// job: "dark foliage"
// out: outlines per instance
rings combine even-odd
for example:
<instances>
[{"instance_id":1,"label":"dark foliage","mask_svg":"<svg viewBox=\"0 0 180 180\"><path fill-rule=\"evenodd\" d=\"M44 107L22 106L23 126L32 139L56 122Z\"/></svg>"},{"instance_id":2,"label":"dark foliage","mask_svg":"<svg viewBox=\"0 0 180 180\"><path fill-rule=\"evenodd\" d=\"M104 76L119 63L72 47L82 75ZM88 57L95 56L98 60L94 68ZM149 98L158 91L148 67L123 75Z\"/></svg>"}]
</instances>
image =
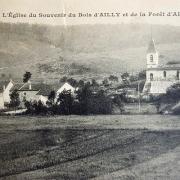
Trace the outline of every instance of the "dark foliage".
<instances>
[{"instance_id":1,"label":"dark foliage","mask_svg":"<svg viewBox=\"0 0 180 180\"><path fill-rule=\"evenodd\" d=\"M139 72L138 76L138 80L145 80L146 78L146 70L142 70L144 71Z\"/></svg>"},{"instance_id":2,"label":"dark foliage","mask_svg":"<svg viewBox=\"0 0 180 180\"><path fill-rule=\"evenodd\" d=\"M66 82L68 78L66 77L68 76L63 76L60 80L60 82L64 82L62 83Z\"/></svg>"},{"instance_id":3,"label":"dark foliage","mask_svg":"<svg viewBox=\"0 0 180 180\"><path fill-rule=\"evenodd\" d=\"M126 94L124 92L123 94L117 95L114 96L113 100L113 104L118 107L121 113L123 113L125 111L124 107L124 103L127 102Z\"/></svg>"},{"instance_id":4,"label":"dark foliage","mask_svg":"<svg viewBox=\"0 0 180 180\"><path fill-rule=\"evenodd\" d=\"M24 83L28 82L32 75L30 72L26 72L23 77L23 81Z\"/></svg>"},{"instance_id":5,"label":"dark foliage","mask_svg":"<svg viewBox=\"0 0 180 180\"><path fill-rule=\"evenodd\" d=\"M72 106L73 107L74 98L72 96L71 91L64 91L60 94L59 95L59 96L57 100L58 104L60 105L59 107L59 111L61 114L68 115L73 113L72 108L73 110Z\"/></svg>"},{"instance_id":6,"label":"dark foliage","mask_svg":"<svg viewBox=\"0 0 180 180\"><path fill-rule=\"evenodd\" d=\"M48 104L46 105L53 105L55 102L56 95L55 91L51 91L48 97Z\"/></svg>"},{"instance_id":7,"label":"dark foliage","mask_svg":"<svg viewBox=\"0 0 180 180\"><path fill-rule=\"evenodd\" d=\"M129 73L126 72L122 74L121 77L124 84L130 84L130 77Z\"/></svg>"},{"instance_id":8,"label":"dark foliage","mask_svg":"<svg viewBox=\"0 0 180 180\"><path fill-rule=\"evenodd\" d=\"M117 76L111 75L109 77L110 82L111 81L119 82L117 81L119 81Z\"/></svg>"},{"instance_id":9,"label":"dark foliage","mask_svg":"<svg viewBox=\"0 0 180 180\"><path fill-rule=\"evenodd\" d=\"M157 112L159 112L161 105L166 104L175 104L179 102L180 100L180 83L177 83L173 85L167 89L166 94L162 94L157 96L151 96L151 101L155 106L157 110ZM180 110L177 109L176 111L178 112L179 111L180 113Z\"/></svg>"},{"instance_id":10,"label":"dark foliage","mask_svg":"<svg viewBox=\"0 0 180 180\"><path fill-rule=\"evenodd\" d=\"M10 94L10 102L9 107L15 108L16 111L16 108L20 105L20 101L18 92L19 91L15 90Z\"/></svg>"},{"instance_id":11,"label":"dark foliage","mask_svg":"<svg viewBox=\"0 0 180 180\"><path fill-rule=\"evenodd\" d=\"M30 114L40 115L44 115L48 113L48 108L46 106L45 107L41 101L36 102L38 101L30 102L26 101L25 104L26 109L27 107L27 113Z\"/></svg>"},{"instance_id":12,"label":"dark foliage","mask_svg":"<svg viewBox=\"0 0 180 180\"><path fill-rule=\"evenodd\" d=\"M25 102L25 105L27 109L27 113L40 115L45 114L53 115L54 114L64 115L77 114L81 115L98 114L111 114L113 109L113 104L112 99L105 95L104 91L100 90L94 91L94 87L92 83L87 82L77 91L77 95L75 96L72 95L71 91L64 91L60 94L55 102L54 97L55 97L53 92L50 93L49 97L48 106L43 105L41 101L37 102Z\"/></svg>"},{"instance_id":13,"label":"dark foliage","mask_svg":"<svg viewBox=\"0 0 180 180\"><path fill-rule=\"evenodd\" d=\"M92 90L92 85L90 83L86 83L83 88L80 89L77 93L77 97L79 104L80 115L81 114L111 114L112 112L112 100L108 97L105 95L104 91L101 90L95 91Z\"/></svg>"},{"instance_id":14,"label":"dark foliage","mask_svg":"<svg viewBox=\"0 0 180 180\"><path fill-rule=\"evenodd\" d=\"M68 79L67 80L67 81L71 86L76 87L78 84L77 80L73 79L74 78L70 78Z\"/></svg>"}]
</instances>

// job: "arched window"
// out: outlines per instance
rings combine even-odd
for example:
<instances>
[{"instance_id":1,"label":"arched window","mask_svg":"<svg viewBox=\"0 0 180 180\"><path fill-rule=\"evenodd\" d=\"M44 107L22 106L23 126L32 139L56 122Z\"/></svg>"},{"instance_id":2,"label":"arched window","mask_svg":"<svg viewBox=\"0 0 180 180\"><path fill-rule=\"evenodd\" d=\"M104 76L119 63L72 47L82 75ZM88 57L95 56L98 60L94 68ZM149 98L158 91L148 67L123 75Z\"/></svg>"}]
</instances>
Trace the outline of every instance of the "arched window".
<instances>
[{"instance_id":1,"label":"arched window","mask_svg":"<svg viewBox=\"0 0 180 180\"><path fill-rule=\"evenodd\" d=\"M180 74L178 69L177 72L177 76L176 74L177 80L179 80L179 76Z\"/></svg>"},{"instance_id":2,"label":"arched window","mask_svg":"<svg viewBox=\"0 0 180 180\"><path fill-rule=\"evenodd\" d=\"M166 71L163 72L163 77L166 78Z\"/></svg>"},{"instance_id":3,"label":"arched window","mask_svg":"<svg viewBox=\"0 0 180 180\"><path fill-rule=\"evenodd\" d=\"M151 53L150 58L150 62L153 62L153 55Z\"/></svg>"},{"instance_id":4,"label":"arched window","mask_svg":"<svg viewBox=\"0 0 180 180\"><path fill-rule=\"evenodd\" d=\"M150 73L150 81L153 81L153 73Z\"/></svg>"}]
</instances>

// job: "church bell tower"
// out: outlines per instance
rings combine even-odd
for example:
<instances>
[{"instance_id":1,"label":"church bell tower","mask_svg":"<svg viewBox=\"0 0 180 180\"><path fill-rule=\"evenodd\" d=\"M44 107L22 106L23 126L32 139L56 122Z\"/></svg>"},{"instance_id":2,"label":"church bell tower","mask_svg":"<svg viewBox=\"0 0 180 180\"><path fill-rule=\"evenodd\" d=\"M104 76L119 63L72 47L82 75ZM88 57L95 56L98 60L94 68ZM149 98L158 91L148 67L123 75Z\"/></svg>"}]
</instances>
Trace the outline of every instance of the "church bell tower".
<instances>
[{"instance_id":1,"label":"church bell tower","mask_svg":"<svg viewBox=\"0 0 180 180\"><path fill-rule=\"evenodd\" d=\"M153 68L157 68L159 64L159 55L155 47L155 44L153 39L151 39L151 40L148 47L147 54L146 59L147 57L147 69Z\"/></svg>"}]
</instances>

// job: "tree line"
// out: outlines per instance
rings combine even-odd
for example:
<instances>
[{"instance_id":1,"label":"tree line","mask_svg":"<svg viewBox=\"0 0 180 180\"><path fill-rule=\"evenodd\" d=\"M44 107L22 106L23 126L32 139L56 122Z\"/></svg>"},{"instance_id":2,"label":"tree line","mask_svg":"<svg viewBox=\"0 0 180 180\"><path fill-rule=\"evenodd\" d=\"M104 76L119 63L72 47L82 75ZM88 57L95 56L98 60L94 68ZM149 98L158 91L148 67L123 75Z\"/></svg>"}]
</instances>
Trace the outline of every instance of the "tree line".
<instances>
[{"instance_id":1,"label":"tree line","mask_svg":"<svg viewBox=\"0 0 180 180\"><path fill-rule=\"evenodd\" d=\"M27 109L27 114L42 115L66 115L75 114L80 115L101 114L111 114L113 113L113 109L116 105L122 113L124 110L124 96L122 95L117 95L113 98L107 95L106 94L103 90L98 90L94 91L93 88L94 88L92 83L88 82L82 85L77 91L74 96L71 91L67 91L65 90L57 96L55 92L56 91L51 91L50 95L49 93L47 104L45 105L40 101L32 101L34 102L25 101L25 106Z\"/></svg>"}]
</instances>

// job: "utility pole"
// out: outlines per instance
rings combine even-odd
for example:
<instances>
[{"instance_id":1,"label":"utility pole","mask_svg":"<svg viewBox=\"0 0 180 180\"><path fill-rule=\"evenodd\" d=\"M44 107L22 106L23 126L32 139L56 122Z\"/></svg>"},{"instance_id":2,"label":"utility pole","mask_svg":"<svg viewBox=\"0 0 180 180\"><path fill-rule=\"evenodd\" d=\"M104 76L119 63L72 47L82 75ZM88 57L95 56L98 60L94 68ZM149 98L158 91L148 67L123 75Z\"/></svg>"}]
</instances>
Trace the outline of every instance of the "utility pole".
<instances>
[{"instance_id":1,"label":"utility pole","mask_svg":"<svg viewBox=\"0 0 180 180\"><path fill-rule=\"evenodd\" d=\"M141 107L140 94L140 80L138 83L138 106L139 114L141 111Z\"/></svg>"}]
</instances>

